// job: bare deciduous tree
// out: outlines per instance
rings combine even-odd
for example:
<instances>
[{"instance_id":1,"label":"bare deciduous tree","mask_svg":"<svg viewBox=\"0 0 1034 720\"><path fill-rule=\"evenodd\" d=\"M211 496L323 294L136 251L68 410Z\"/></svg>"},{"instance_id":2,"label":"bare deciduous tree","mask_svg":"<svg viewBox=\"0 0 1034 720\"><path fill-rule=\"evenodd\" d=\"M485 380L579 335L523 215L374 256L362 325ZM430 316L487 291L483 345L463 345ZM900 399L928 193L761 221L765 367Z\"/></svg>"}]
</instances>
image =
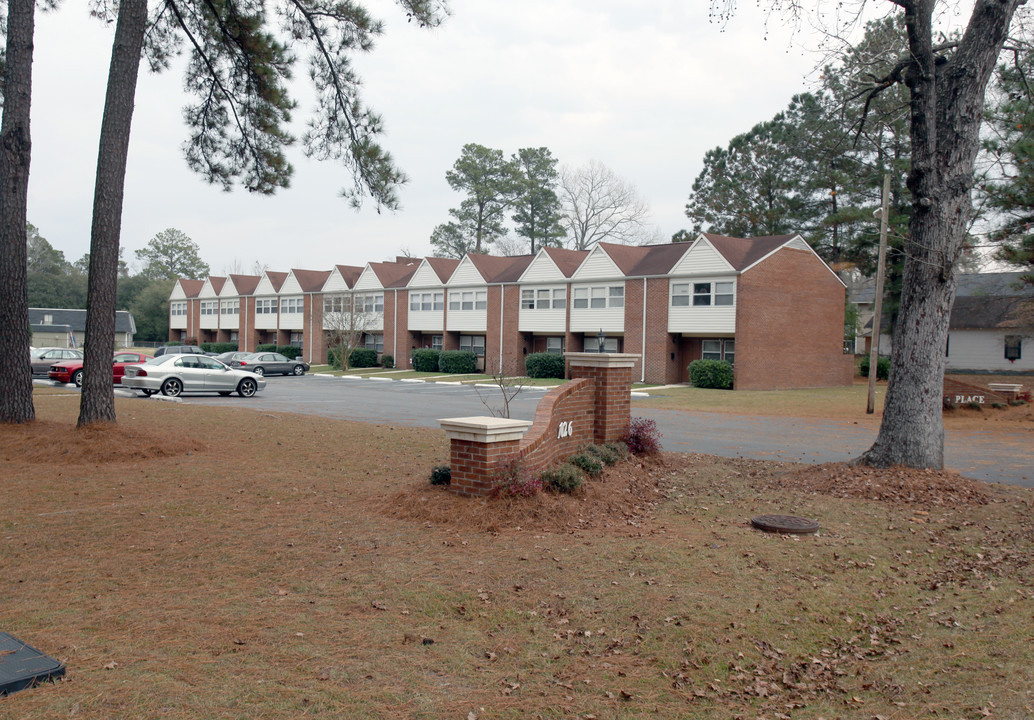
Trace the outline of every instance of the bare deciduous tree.
<instances>
[{"instance_id":1,"label":"bare deciduous tree","mask_svg":"<svg viewBox=\"0 0 1034 720\"><path fill-rule=\"evenodd\" d=\"M592 160L586 166L575 168L561 167L559 190L563 209L561 223L567 233L568 247L579 250L589 249L598 242L603 241L625 244L640 244L657 236L649 222L651 212L649 203L639 195L637 188L598 161Z\"/></svg>"},{"instance_id":2,"label":"bare deciduous tree","mask_svg":"<svg viewBox=\"0 0 1034 720\"><path fill-rule=\"evenodd\" d=\"M362 344L364 335L373 325L375 314L364 310L361 304L363 300L350 293L339 295L331 295L324 298L323 326L330 338L332 362L343 370L349 369L350 353Z\"/></svg>"}]
</instances>

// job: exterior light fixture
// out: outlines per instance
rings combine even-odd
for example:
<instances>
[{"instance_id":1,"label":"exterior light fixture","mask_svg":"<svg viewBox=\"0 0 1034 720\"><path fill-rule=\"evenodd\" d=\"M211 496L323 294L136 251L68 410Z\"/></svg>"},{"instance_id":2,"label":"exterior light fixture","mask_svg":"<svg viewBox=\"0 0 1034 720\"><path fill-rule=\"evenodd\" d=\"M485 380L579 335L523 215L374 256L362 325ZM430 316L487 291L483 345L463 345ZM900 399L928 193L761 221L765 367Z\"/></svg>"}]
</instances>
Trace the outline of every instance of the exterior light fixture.
<instances>
[{"instance_id":1,"label":"exterior light fixture","mask_svg":"<svg viewBox=\"0 0 1034 720\"><path fill-rule=\"evenodd\" d=\"M603 354L604 350L605 340L606 337L601 327L597 337L598 341L598 352Z\"/></svg>"}]
</instances>

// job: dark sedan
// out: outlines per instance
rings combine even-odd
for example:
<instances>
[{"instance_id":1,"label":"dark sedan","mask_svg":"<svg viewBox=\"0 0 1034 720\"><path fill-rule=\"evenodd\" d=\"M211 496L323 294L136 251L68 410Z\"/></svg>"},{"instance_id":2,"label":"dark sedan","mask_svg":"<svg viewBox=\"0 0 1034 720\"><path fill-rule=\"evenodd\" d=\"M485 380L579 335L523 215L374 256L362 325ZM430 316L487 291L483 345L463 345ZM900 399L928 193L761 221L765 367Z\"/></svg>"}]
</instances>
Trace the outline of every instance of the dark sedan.
<instances>
[{"instance_id":1,"label":"dark sedan","mask_svg":"<svg viewBox=\"0 0 1034 720\"><path fill-rule=\"evenodd\" d=\"M278 374L301 376L310 369L309 364L301 360L289 358L281 354L273 352L260 352L249 354L245 356L231 361L232 367L253 372L259 375Z\"/></svg>"},{"instance_id":2,"label":"dark sedan","mask_svg":"<svg viewBox=\"0 0 1034 720\"><path fill-rule=\"evenodd\" d=\"M48 377L51 366L57 363L70 360L81 360L84 354L78 350L67 348L45 347L43 348L37 348L31 352L31 358L32 376L37 377Z\"/></svg>"}]
</instances>

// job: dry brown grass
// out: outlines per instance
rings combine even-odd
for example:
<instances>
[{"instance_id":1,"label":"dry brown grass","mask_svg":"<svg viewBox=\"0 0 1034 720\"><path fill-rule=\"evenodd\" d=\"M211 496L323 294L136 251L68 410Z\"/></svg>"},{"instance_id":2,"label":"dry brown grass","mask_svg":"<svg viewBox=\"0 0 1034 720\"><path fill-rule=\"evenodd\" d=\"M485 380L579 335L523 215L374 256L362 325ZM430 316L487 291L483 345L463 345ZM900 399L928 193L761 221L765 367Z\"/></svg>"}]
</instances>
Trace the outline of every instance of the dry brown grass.
<instances>
[{"instance_id":1,"label":"dry brown grass","mask_svg":"<svg viewBox=\"0 0 1034 720\"><path fill-rule=\"evenodd\" d=\"M682 717L905 718L1028 717L1033 713L1034 527L1030 491L974 484L951 474L861 471L685 455L615 467L578 496L470 502L426 485L426 475L448 455L441 432L254 412L139 401L117 401L120 425L79 434L73 429L77 395L37 394L37 424L0 429L0 475L5 479L0 530L0 627L68 663L68 679L0 700L2 718L355 718ZM749 517L774 511L815 517L823 524L819 535L800 538L766 535L750 528Z\"/></svg>"}]
</instances>

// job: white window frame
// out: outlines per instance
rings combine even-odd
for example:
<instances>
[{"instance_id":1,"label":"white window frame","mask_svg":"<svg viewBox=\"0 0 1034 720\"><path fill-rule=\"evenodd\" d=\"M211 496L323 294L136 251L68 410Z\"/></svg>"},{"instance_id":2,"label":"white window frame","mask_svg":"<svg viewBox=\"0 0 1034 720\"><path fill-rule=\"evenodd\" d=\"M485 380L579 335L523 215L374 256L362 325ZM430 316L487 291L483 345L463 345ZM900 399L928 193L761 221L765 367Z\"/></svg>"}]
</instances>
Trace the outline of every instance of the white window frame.
<instances>
[{"instance_id":1,"label":"white window frame","mask_svg":"<svg viewBox=\"0 0 1034 720\"><path fill-rule=\"evenodd\" d=\"M459 350L474 352L477 357L485 357L485 349L486 339L484 335L460 335L459 342Z\"/></svg>"}]
</instances>

